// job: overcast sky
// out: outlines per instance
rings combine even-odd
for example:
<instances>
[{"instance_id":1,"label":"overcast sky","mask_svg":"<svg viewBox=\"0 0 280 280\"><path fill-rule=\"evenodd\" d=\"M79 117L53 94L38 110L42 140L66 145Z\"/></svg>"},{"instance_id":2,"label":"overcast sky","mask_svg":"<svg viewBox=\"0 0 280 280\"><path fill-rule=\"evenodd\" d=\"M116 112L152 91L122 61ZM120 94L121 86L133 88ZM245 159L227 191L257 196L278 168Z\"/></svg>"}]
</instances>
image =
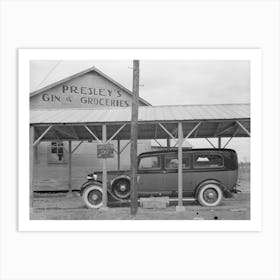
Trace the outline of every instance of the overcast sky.
<instances>
[{"instance_id":1,"label":"overcast sky","mask_svg":"<svg viewBox=\"0 0 280 280\"><path fill-rule=\"evenodd\" d=\"M166 60L162 61L146 61L144 60L140 62L140 96L153 105L197 104L216 104L239 103L250 103L250 61L183 61ZM30 64L30 90L33 91L93 66L94 66L130 90L132 89L132 61L119 60L111 61L105 61L32 61ZM235 139L229 147L237 149L241 160L249 159L250 155L249 146L249 139ZM195 141L193 145L201 147L209 147L209 144L201 141Z\"/></svg>"}]
</instances>

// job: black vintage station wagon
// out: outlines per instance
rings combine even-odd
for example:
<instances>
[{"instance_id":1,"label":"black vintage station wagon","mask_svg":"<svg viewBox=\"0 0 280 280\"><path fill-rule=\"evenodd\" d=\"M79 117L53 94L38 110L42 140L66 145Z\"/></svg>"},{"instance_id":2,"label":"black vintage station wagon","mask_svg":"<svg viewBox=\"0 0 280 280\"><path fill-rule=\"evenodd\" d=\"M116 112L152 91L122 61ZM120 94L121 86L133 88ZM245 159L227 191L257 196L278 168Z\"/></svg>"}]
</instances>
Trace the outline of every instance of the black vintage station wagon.
<instances>
[{"instance_id":1,"label":"black vintage station wagon","mask_svg":"<svg viewBox=\"0 0 280 280\"><path fill-rule=\"evenodd\" d=\"M215 206L219 205L223 197L227 198L232 196L231 192L236 192L236 187L238 175L238 166L237 155L235 151L230 149L183 149L183 197L192 200L197 200L202 206ZM138 156L138 197L151 196L161 196L178 197L178 149L167 149L143 153ZM123 201L130 199L130 170L126 171L108 171L108 199ZM81 188L81 193L86 204L90 208L98 208L102 206L102 197L103 193L102 186L102 182L96 174L91 174Z\"/></svg>"}]
</instances>

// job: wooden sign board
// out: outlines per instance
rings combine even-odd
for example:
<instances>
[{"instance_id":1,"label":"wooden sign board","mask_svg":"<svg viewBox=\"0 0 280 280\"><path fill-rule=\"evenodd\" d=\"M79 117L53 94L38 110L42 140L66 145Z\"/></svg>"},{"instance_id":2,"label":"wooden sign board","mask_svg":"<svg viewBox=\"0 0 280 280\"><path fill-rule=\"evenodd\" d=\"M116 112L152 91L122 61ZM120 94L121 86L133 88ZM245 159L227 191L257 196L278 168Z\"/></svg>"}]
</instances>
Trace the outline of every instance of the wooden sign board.
<instances>
[{"instance_id":1,"label":"wooden sign board","mask_svg":"<svg viewBox=\"0 0 280 280\"><path fill-rule=\"evenodd\" d=\"M102 159L110 158L114 158L114 145L112 144L98 144L97 147L97 158L104 158Z\"/></svg>"},{"instance_id":2,"label":"wooden sign board","mask_svg":"<svg viewBox=\"0 0 280 280\"><path fill-rule=\"evenodd\" d=\"M131 95L130 95L122 89L105 78L92 71L70 80L54 86L32 97L30 101L31 108L41 109L50 108L91 108L95 107L99 108L106 107L126 107L131 106Z\"/></svg>"}]
</instances>

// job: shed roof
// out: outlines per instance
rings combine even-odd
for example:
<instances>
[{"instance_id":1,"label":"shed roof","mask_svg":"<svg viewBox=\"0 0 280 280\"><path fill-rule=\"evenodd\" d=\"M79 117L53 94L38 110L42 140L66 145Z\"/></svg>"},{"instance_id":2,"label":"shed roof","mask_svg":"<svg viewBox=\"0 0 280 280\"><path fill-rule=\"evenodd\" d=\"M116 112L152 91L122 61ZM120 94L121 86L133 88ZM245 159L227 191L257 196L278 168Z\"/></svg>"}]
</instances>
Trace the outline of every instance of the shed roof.
<instances>
[{"instance_id":1,"label":"shed roof","mask_svg":"<svg viewBox=\"0 0 280 280\"><path fill-rule=\"evenodd\" d=\"M148 122L161 121L165 122L176 121L208 120L223 120L246 119L250 118L250 104L224 104L222 105L183 105L151 106L143 106L139 107L138 120L140 122ZM125 108L87 109L67 109L41 110L31 110L30 123L33 124L53 123L57 124L76 123L111 123L130 122L131 118L131 107L123 107Z\"/></svg>"},{"instance_id":2,"label":"shed roof","mask_svg":"<svg viewBox=\"0 0 280 280\"><path fill-rule=\"evenodd\" d=\"M164 124L165 128L176 135L177 123L180 120L183 124L184 136L188 135L196 125L200 122L199 128L188 136L191 138L214 137L248 137L248 134L238 125L238 121L250 132L250 104L220 104L218 105L192 105L160 106L143 106L139 107L139 112L138 123L139 127L138 136L139 139L164 139L168 137L167 133L158 123ZM116 132L121 125L126 124L125 128L121 130L117 137L120 139L130 139L131 107L126 108L102 109L77 109L31 110L30 115L30 123L36 126L38 136L50 125L54 125L56 131L52 130L46 134L44 140L59 139L73 139L71 140L80 139L89 140L93 137L83 125L87 125L100 139L102 135L101 124L107 124L107 134L109 139Z\"/></svg>"}]
</instances>

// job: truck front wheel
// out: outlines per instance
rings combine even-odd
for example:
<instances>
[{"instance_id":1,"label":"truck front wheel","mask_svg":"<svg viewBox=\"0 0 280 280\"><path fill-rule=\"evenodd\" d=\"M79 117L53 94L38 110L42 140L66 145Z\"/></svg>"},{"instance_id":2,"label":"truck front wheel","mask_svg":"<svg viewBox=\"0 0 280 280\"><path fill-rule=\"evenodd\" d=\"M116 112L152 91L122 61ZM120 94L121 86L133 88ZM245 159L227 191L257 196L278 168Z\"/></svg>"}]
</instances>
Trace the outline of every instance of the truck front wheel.
<instances>
[{"instance_id":1,"label":"truck front wheel","mask_svg":"<svg viewBox=\"0 0 280 280\"><path fill-rule=\"evenodd\" d=\"M103 203L103 189L99 186L92 184L94 185L89 185L88 188L87 186L83 192L83 198L88 208L94 208L96 209L101 207Z\"/></svg>"}]
</instances>

